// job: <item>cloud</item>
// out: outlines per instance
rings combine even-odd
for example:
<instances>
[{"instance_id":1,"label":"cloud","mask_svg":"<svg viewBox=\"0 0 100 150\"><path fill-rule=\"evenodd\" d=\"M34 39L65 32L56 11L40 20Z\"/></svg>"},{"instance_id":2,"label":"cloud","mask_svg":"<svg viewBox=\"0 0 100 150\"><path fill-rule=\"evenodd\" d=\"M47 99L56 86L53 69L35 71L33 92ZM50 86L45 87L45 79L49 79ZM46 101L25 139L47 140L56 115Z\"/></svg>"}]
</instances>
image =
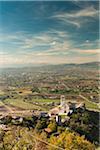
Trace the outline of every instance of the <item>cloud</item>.
<instances>
[{"instance_id":1,"label":"cloud","mask_svg":"<svg viewBox=\"0 0 100 150\"><path fill-rule=\"evenodd\" d=\"M71 49L66 50L62 49L62 52L59 48L59 50L55 49L55 51L51 49L47 50L49 51L45 51L39 52L41 51L37 52L39 51L31 52L26 52L22 54L18 55L17 56L13 54L11 55L12 54L1 53L0 64L0 66L4 66L6 67L13 64L14 65L20 65L24 66L22 65L37 64L56 64L73 63L82 63L90 61L97 61L97 60L99 56L99 49L86 49L88 50L80 49L75 49L69 50ZM75 55L70 55L70 53L72 53Z\"/></svg>"},{"instance_id":2,"label":"cloud","mask_svg":"<svg viewBox=\"0 0 100 150\"><path fill-rule=\"evenodd\" d=\"M82 24L88 22L89 20L85 18L97 18L99 15L99 11L97 10L92 6L89 7L85 8L84 8L80 10L76 11L71 11L70 13L66 12L62 12L58 13L58 12L51 17L52 18L54 18L66 24L71 24L79 28L79 26L80 28ZM83 19L84 17L84 21Z\"/></svg>"},{"instance_id":3,"label":"cloud","mask_svg":"<svg viewBox=\"0 0 100 150\"><path fill-rule=\"evenodd\" d=\"M33 35L28 33L29 34L23 33L17 33L8 35L8 34L3 35L3 39L1 35L0 37L0 41L2 43L3 41L3 45L7 44L12 48L13 46L17 46L17 52L31 50L35 51L36 50L41 51L41 49L47 50L51 49L54 50L58 49L58 50L62 48L62 50L65 46L66 48L70 46L71 42L70 38L69 40L70 35L67 33L63 31L51 30L50 30L46 32L41 32Z\"/></svg>"},{"instance_id":4,"label":"cloud","mask_svg":"<svg viewBox=\"0 0 100 150\"><path fill-rule=\"evenodd\" d=\"M79 28L81 27L81 21L77 20L78 21L73 20L75 21L71 20L66 20L68 21L64 21L75 26Z\"/></svg>"},{"instance_id":5,"label":"cloud","mask_svg":"<svg viewBox=\"0 0 100 150\"><path fill-rule=\"evenodd\" d=\"M71 56L67 56L67 58L65 54L62 58L61 55L49 55L45 53L41 53L39 56L39 53L35 54L36 53L31 54L33 53L27 55L23 55L18 57L11 55L7 55L3 57L5 58L1 59L0 60L0 67L6 67L12 65L10 66L15 65L21 66L25 65L23 66L27 65L26 66L30 64L32 65L33 63L34 65L37 64L35 65L40 64L58 64L73 63L81 63L93 61L97 61L99 57L97 56L99 55L93 55L90 57L87 55L84 56L83 53L86 54L84 53L88 54L87 53L91 54L89 53L94 53L93 50L86 51L84 52L80 50L78 50L78 53L80 53L83 55L76 55L69 57Z\"/></svg>"},{"instance_id":6,"label":"cloud","mask_svg":"<svg viewBox=\"0 0 100 150\"><path fill-rule=\"evenodd\" d=\"M97 39L93 41L87 40L86 40L81 46L88 48L92 48L94 46L98 48L99 48L99 40Z\"/></svg>"},{"instance_id":7,"label":"cloud","mask_svg":"<svg viewBox=\"0 0 100 150\"><path fill-rule=\"evenodd\" d=\"M3 42L7 42L9 43L9 47L4 47L4 49L1 48L0 55L1 53L0 64L2 66L6 65L5 66L5 67L13 64L18 65L38 64L51 64L70 63L76 63L74 62L81 63L87 61L87 56L89 60L93 60L94 61L96 60L96 56L98 56L99 50L92 47L99 41L97 40L91 42L88 40L86 40L83 44L83 45L79 43L80 47L79 48L75 48L77 44L74 40L73 42L71 35L68 33L63 31L53 30L51 28L51 30L43 32L38 33L33 35L33 34L19 32L19 33L12 34L8 35L8 34L3 35ZM12 51L9 50L13 49L12 50ZM15 43L15 48L14 46ZM91 46L88 45L90 44Z\"/></svg>"},{"instance_id":8,"label":"cloud","mask_svg":"<svg viewBox=\"0 0 100 150\"><path fill-rule=\"evenodd\" d=\"M68 14L68 16L73 18L86 17L93 17L91 18L96 17L99 15L99 11L97 10L92 6L91 6L89 7L88 7L84 9L82 9L76 12Z\"/></svg>"},{"instance_id":9,"label":"cloud","mask_svg":"<svg viewBox=\"0 0 100 150\"><path fill-rule=\"evenodd\" d=\"M73 50L77 52L75 53L84 54L82 55L87 54L87 55L90 54L88 55L94 54L99 55L100 53L100 49L86 49L88 50L84 49L75 49Z\"/></svg>"},{"instance_id":10,"label":"cloud","mask_svg":"<svg viewBox=\"0 0 100 150\"><path fill-rule=\"evenodd\" d=\"M68 38L68 34L62 31L52 30L50 30L50 31L38 33L38 34L31 35L33 34L19 33L17 33L8 35L8 34L3 35L3 40L1 37L1 42L4 42L1 48L0 55L1 53L0 65L2 66L6 65L5 66L13 64L22 64L20 65L28 64L33 63L31 64L47 63L60 63L64 62L65 59L62 58L67 54L67 50L69 46L70 48L71 42ZM6 48L5 45L6 41L8 44ZM65 42L65 37L68 40L66 41ZM15 43L15 48L14 46ZM9 49L8 47L9 44ZM11 50L12 48L12 52ZM56 59L56 62L55 61Z\"/></svg>"}]
</instances>

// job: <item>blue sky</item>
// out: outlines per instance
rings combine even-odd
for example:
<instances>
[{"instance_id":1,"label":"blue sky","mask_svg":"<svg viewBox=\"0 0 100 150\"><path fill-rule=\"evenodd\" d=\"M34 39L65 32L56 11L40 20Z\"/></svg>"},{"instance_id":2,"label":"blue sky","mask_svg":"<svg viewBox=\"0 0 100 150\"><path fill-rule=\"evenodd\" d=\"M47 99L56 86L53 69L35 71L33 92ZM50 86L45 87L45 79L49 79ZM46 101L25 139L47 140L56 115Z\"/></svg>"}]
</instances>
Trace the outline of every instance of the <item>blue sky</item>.
<instances>
[{"instance_id":1,"label":"blue sky","mask_svg":"<svg viewBox=\"0 0 100 150\"><path fill-rule=\"evenodd\" d=\"M98 45L99 41L99 6L98 1L82 1L75 0L71 1L29 1L18 1L14 2L14 1L10 2L4 1L0 2L0 53L1 57L0 66L7 67L22 66L26 66L44 64L52 64L75 63L82 63L87 62L98 61L99 57L98 53L99 53Z\"/></svg>"}]
</instances>

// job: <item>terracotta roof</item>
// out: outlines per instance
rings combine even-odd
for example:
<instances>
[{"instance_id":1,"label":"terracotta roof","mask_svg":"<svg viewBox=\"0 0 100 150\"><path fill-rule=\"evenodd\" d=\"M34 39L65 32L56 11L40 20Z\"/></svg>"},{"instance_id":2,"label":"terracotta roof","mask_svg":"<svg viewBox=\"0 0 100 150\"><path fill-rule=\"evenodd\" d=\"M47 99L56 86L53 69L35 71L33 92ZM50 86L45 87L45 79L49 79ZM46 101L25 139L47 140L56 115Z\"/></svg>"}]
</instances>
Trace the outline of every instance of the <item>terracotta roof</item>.
<instances>
[{"instance_id":1,"label":"terracotta roof","mask_svg":"<svg viewBox=\"0 0 100 150\"><path fill-rule=\"evenodd\" d=\"M44 130L49 133L51 133L53 131L49 128L45 128Z\"/></svg>"},{"instance_id":2,"label":"terracotta roof","mask_svg":"<svg viewBox=\"0 0 100 150\"><path fill-rule=\"evenodd\" d=\"M55 107L57 108L54 108L51 110L50 111L51 114L58 114L59 112L59 108Z\"/></svg>"}]
</instances>

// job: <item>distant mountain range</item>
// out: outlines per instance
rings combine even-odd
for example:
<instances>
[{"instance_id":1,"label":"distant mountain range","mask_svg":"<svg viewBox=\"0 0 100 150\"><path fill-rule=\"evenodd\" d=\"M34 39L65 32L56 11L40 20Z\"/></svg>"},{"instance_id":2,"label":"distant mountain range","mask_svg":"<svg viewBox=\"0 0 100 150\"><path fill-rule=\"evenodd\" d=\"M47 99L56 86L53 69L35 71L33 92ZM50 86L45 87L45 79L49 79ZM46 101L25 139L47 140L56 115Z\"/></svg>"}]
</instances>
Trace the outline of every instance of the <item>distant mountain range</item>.
<instances>
[{"instance_id":1,"label":"distant mountain range","mask_svg":"<svg viewBox=\"0 0 100 150\"><path fill-rule=\"evenodd\" d=\"M54 70L58 69L62 69L60 70L65 69L69 69L73 68L71 69L75 68L79 68L82 69L80 68L89 69L99 69L100 65L100 62L90 62L88 63L77 64L73 63L69 64L64 64L52 65L48 65L39 67L37 68L51 69L56 69Z\"/></svg>"},{"instance_id":2,"label":"distant mountain range","mask_svg":"<svg viewBox=\"0 0 100 150\"><path fill-rule=\"evenodd\" d=\"M79 64L80 68L81 67L94 68L98 69L100 66L100 62L91 62L89 63Z\"/></svg>"},{"instance_id":3,"label":"distant mountain range","mask_svg":"<svg viewBox=\"0 0 100 150\"><path fill-rule=\"evenodd\" d=\"M26 67L18 68L4 68L0 69L0 72L6 71L10 72L8 71L14 72L18 72L16 71L21 72L19 71L24 72L33 72L44 71L42 72L49 71L62 71L68 69L92 69L99 70L100 64L100 62L88 62L90 63L76 64L65 64L51 65L47 65L35 66L31 67L33 66L28 67L30 66Z\"/></svg>"},{"instance_id":4,"label":"distant mountain range","mask_svg":"<svg viewBox=\"0 0 100 150\"><path fill-rule=\"evenodd\" d=\"M94 68L98 68L100 64L100 62L87 62L89 63L76 64L75 63L67 64L53 65L51 66L55 66L58 67L56 66L61 67L81 67Z\"/></svg>"}]
</instances>

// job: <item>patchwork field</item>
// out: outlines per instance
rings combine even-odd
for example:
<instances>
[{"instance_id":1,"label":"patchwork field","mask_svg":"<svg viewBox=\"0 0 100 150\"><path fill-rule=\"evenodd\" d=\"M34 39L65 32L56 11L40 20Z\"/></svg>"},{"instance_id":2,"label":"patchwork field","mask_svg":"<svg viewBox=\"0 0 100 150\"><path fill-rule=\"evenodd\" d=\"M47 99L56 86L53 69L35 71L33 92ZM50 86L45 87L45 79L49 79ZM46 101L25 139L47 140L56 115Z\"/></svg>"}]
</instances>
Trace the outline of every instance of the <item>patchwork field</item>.
<instances>
[{"instance_id":1,"label":"patchwork field","mask_svg":"<svg viewBox=\"0 0 100 150\"><path fill-rule=\"evenodd\" d=\"M11 106L12 107L16 107L21 109L30 110L48 110L52 107L54 107L53 104L54 103L56 103L56 105L59 105L60 101L59 99L36 99L26 100L22 99L18 98L20 99L6 99L3 101L5 105ZM87 109L99 110L99 108L98 104L85 100L84 101ZM0 104L1 107L3 105L1 101Z\"/></svg>"},{"instance_id":2,"label":"patchwork field","mask_svg":"<svg viewBox=\"0 0 100 150\"><path fill-rule=\"evenodd\" d=\"M33 110L45 110L45 108L43 107L38 106L40 105L35 105L31 103L26 102L22 99L7 99L3 102L8 105L10 104L11 106L18 107L24 109L28 110L26 109L30 110L28 109Z\"/></svg>"},{"instance_id":3,"label":"patchwork field","mask_svg":"<svg viewBox=\"0 0 100 150\"><path fill-rule=\"evenodd\" d=\"M33 99L28 102L31 102L44 103L49 103L56 102L60 102L60 100L58 99Z\"/></svg>"}]
</instances>

